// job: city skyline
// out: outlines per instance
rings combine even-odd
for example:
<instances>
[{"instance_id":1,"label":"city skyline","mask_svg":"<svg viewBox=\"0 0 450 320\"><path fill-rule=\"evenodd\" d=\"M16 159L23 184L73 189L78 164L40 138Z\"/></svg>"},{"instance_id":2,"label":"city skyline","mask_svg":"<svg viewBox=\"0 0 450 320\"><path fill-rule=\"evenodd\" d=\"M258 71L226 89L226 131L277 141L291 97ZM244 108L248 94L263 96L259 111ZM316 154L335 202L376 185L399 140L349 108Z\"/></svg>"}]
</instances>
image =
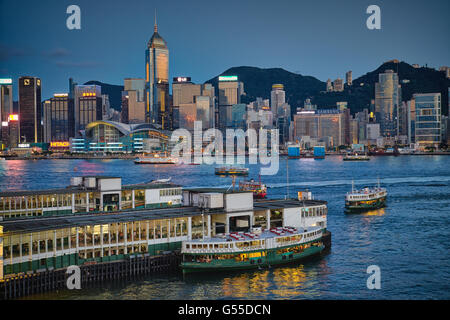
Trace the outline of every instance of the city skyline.
<instances>
[{"instance_id":1,"label":"city skyline","mask_svg":"<svg viewBox=\"0 0 450 320\"><path fill-rule=\"evenodd\" d=\"M203 19L192 19L196 13L194 9L202 6L200 1L186 8L184 3L170 4L132 1L125 4L113 3L108 6L106 14L110 21L98 25L98 12L104 3L89 4L79 1L82 17L81 30L68 30L65 25L67 2L42 1L36 9L33 3L27 4L30 9L14 15L14 22L7 16L1 19L2 34L0 62L0 76L6 78L12 77L16 88L18 76L27 75L39 77L43 80L42 97L49 98L56 92L67 91L67 79L71 77L82 83L93 80L114 84L122 84L125 77L144 77L142 70L145 45L152 33L154 9L158 7L158 23L161 35L167 40L171 53L169 78L175 76L189 76L197 83L202 83L233 66L250 65L263 68L280 67L292 72L313 76L323 81L329 78L344 78L345 72L352 69L354 78L361 76L384 61L396 58L411 63L436 67L448 64L448 44L443 41L433 41L437 35L444 37L450 23L444 18L450 3L438 1L424 5L414 1L379 4L382 11L382 30L368 30L364 24L367 17L365 10L370 3L365 1L349 1L352 5L341 8L335 4L328 2L329 15L323 15L323 7L309 3L291 3L288 10L281 8L269 12L268 3L256 3L249 1L242 4L239 11L231 14L226 7L217 19L212 19L212 11L202 10ZM16 3L1 3L2 12L17 11ZM403 15L402 8L408 8L409 19L397 21L395 13ZM38 13L43 10L47 11L41 16L55 15L55 22L43 21ZM433 17L427 25L416 26L415 19ZM327 37L334 26L342 31L341 37ZM420 38L425 45L418 48L410 41ZM118 14L125 23L111 24ZM386 50L380 43L391 42L390 50ZM351 45L356 39L362 44L358 49ZM179 17L179 12L192 12L188 17ZM41 38L35 36L35 28L41 34ZM17 89L14 88L14 100L17 100ZM278 40L275 46L271 45L274 38ZM405 34L405 27L412 31ZM312 28L315 32L303 32ZM124 48L117 48L119 42ZM352 48L350 54L346 48ZM442 14L444 19L437 19ZM397 37L397 42L390 41ZM30 25L35 27L32 32Z\"/></svg>"}]
</instances>

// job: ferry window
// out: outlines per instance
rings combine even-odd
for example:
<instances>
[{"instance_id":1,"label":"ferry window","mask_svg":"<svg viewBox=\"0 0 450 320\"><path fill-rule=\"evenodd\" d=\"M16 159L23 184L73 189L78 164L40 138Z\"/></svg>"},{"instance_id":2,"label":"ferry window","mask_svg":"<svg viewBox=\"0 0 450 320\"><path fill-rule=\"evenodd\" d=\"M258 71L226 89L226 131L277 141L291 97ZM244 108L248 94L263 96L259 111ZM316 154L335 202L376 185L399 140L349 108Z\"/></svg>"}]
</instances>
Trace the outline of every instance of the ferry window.
<instances>
[{"instance_id":1,"label":"ferry window","mask_svg":"<svg viewBox=\"0 0 450 320\"><path fill-rule=\"evenodd\" d=\"M38 254L39 237L39 233L33 233L32 236L33 241L32 242L32 254Z\"/></svg>"}]
</instances>

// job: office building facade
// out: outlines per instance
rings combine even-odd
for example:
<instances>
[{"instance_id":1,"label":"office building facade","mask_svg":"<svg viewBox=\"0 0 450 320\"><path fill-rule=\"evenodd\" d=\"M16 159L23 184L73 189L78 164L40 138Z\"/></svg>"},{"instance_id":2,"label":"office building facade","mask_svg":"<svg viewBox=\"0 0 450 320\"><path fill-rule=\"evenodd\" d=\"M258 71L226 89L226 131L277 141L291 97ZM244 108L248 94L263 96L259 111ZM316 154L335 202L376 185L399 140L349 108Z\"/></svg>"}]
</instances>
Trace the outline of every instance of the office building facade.
<instances>
[{"instance_id":1,"label":"office building facade","mask_svg":"<svg viewBox=\"0 0 450 320\"><path fill-rule=\"evenodd\" d=\"M427 93L425 94L414 94L416 119L415 124L415 142L419 144L419 148L423 149L430 147L438 148L441 141L441 93Z\"/></svg>"},{"instance_id":2,"label":"office building facade","mask_svg":"<svg viewBox=\"0 0 450 320\"><path fill-rule=\"evenodd\" d=\"M165 130L171 128L171 113L169 99L169 52L166 41L159 35L156 20L155 21L154 32L148 43L145 56L145 72L146 76L145 81L145 95L146 117L146 122L161 126L161 128Z\"/></svg>"},{"instance_id":3,"label":"office building facade","mask_svg":"<svg viewBox=\"0 0 450 320\"><path fill-rule=\"evenodd\" d=\"M74 112L75 110L74 119L75 124L74 126L75 132L75 136L81 136L87 125L91 122L102 120L103 116L102 113L102 109L103 101L101 91L101 87L96 85L76 85L74 89Z\"/></svg>"},{"instance_id":4,"label":"office building facade","mask_svg":"<svg viewBox=\"0 0 450 320\"><path fill-rule=\"evenodd\" d=\"M19 78L19 110L20 132L20 141L34 143L42 142L41 108L41 78L24 76Z\"/></svg>"},{"instance_id":5,"label":"office building facade","mask_svg":"<svg viewBox=\"0 0 450 320\"><path fill-rule=\"evenodd\" d=\"M379 73L379 82L375 84L375 113L377 121L380 123L381 135L385 137L394 137L397 133L398 110L401 99L401 89L399 82L398 75L391 70L386 70L385 73Z\"/></svg>"}]
</instances>

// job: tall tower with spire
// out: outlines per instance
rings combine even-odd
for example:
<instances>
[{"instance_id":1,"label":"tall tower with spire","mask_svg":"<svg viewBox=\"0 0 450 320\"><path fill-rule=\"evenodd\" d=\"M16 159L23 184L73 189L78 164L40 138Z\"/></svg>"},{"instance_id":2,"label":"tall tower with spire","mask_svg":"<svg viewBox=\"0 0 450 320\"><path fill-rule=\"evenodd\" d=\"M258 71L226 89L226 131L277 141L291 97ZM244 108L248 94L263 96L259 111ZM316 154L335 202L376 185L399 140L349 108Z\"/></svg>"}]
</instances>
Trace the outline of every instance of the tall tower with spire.
<instances>
[{"instance_id":1,"label":"tall tower with spire","mask_svg":"<svg viewBox=\"0 0 450 320\"><path fill-rule=\"evenodd\" d=\"M146 121L156 125L160 125L163 130L171 130L171 115L169 103L169 52L166 41L159 35L158 30L156 14L156 9L155 11L155 17L154 32L147 45L145 66L146 82L145 94L146 116Z\"/></svg>"}]
</instances>

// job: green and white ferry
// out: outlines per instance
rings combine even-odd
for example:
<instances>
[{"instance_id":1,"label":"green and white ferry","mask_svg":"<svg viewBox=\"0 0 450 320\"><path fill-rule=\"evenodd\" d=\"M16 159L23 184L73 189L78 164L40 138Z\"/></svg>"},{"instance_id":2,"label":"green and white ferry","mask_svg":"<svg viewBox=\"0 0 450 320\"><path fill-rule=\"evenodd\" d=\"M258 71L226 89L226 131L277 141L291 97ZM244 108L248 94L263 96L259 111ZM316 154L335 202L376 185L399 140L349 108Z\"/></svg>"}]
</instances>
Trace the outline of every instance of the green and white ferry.
<instances>
[{"instance_id":1,"label":"green and white ferry","mask_svg":"<svg viewBox=\"0 0 450 320\"><path fill-rule=\"evenodd\" d=\"M207 240L201 240L184 242L182 247L183 259L182 265L183 273L187 273L209 271L219 271L247 269L266 267L290 263L321 253L325 246L321 241L324 230L322 227L310 227L300 230L293 227L279 227L260 232L256 231L252 232L238 232Z\"/></svg>"},{"instance_id":2,"label":"green and white ferry","mask_svg":"<svg viewBox=\"0 0 450 320\"><path fill-rule=\"evenodd\" d=\"M378 182L378 186L373 188L365 187L359 190L355 190L352 182L352 191L346 194L345 205L346 210L348 213L365 211L373 209L378 209L386 206L387 190L380 187Z\"/></svg>"},{"instance_id":3,"label":"green and white ferry","mask_svg":"<svg viewBox=\"0 0 450 320\"><path fill-rule=\"evenodd\" d=\"M327 207L325 201L313 200L310 192L303 193L299 192L299 199L283 200L269 200L255 201L253 205L254 214L250 220L255 224L235 224L242 228L227 229L221 233L216 233L208 237L183 241L181 251L183 258L181 265L184 274L197 272L218 271L226 271L261 268L268 268L274 266L296 262L309 257L320 254L330 244L331 238L327 229ZM283 206L283 215L277 208Z\"/></svg>"}]
</instances>

